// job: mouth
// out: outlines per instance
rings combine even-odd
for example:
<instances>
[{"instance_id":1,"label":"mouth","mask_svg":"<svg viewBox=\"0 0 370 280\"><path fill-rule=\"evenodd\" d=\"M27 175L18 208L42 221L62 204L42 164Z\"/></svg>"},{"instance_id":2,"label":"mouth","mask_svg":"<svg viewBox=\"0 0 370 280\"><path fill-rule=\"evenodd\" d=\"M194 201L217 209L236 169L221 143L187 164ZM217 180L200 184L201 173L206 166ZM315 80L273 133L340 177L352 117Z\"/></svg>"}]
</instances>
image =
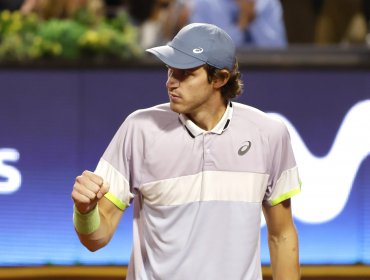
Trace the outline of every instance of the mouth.
<instances>
[{"instance_id":1,"label":"mouth","mask_svg":"<svg viewBox=\"0 0 370 280\"><path fill-rule=\"evenodd\" d=\"M179 95L173 92L168 92L168 93L170 100L171 101L175 102L180 100L181 98Z\"/></svg>"}]
</instances>

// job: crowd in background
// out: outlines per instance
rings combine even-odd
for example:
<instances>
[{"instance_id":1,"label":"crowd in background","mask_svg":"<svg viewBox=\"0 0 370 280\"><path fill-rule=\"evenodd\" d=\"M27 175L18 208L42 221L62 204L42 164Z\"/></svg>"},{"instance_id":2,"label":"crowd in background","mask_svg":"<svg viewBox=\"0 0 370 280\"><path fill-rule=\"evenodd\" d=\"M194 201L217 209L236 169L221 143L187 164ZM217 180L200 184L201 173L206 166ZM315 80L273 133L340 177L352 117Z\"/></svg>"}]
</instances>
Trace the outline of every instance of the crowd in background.
<instances>
[{"instance_id":1,"label":"crowd in background","mask_svg":"<svg viewBox=\"0 0 370 280\"><path fill-rule=\"evenodd\" d=\"M370 44L370 0L230 0L74 0L0 0L0 9L19 10L23 13L35 12L45 19L53 17L69 17L77 10L82 8L90 10L98 17L102 16L113 17L120 11L126 11L131 21L139 29L139 42L143 49L166 43L185 25L192 22L204 22L216 24L227 31L239 48L248 47L283 47L294 44L313 44L318 45L341 44L355 45L362 44Z\"/></svg>"}]
</instances>

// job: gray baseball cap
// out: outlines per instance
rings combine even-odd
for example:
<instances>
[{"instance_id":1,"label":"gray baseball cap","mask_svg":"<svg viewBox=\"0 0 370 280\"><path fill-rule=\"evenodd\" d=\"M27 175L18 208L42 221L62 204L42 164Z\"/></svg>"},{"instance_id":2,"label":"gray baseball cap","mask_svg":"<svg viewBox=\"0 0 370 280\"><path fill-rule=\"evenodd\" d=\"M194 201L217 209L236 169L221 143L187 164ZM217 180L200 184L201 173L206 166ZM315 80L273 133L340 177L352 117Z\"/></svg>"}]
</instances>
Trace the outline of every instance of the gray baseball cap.
<instances>
[{"instance_id":1,"label":"gray baseball cap","mask_svg":"<svg viewBox=\"0 0 370 280\"><path fill-rule=\"evenodd\" d=\"M202 23L192 23L182 28L173 39L173 40L166 45L147 49L146 51L153 54L167 65L174 68L183 69L188 69L197 67L206 64L213 66L219 69L225 69L232 70L233 67L236 61L235 54L235 46L230 36L223 30L215 25Z\"/></svg>"}]
</instances>

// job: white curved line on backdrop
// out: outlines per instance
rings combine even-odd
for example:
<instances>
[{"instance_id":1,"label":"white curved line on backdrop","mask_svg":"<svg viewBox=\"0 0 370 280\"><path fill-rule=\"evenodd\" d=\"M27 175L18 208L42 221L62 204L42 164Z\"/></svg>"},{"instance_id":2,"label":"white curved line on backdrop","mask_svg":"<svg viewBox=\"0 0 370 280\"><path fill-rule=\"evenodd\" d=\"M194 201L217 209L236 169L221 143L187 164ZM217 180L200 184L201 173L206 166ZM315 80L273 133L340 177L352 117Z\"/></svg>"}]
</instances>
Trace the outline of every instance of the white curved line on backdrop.
<instances>
[{"instance_id":1,"label":"white curved line on backdrop","mask_svg":"<svg viewBox=\"0 0 370 280\"><path fill-rule=\"evenodd\" d=\"M306 223L325 223L337 217L343 210L348 200L352 185L362 161L370 154L370 99L356 103L348 112L342 122L332 145L327 155L320 157L316 157L310 152L299 134L290 121L280 114L274 113L268 113L283 120L289 130L293 147L301 178L303 183L302 188L302 192L298 195L292 198L293 204L293 214L296 219ZM262 220L262 226L266 222Z\"/></svg>"}]
</instances>

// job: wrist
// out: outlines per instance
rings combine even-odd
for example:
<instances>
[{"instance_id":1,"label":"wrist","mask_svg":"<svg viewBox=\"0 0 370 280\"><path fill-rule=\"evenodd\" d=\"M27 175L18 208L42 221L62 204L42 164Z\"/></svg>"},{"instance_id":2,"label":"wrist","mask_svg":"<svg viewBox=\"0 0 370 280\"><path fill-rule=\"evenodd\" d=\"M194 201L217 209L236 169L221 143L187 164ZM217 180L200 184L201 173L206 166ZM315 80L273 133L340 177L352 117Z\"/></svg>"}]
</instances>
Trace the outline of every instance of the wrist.
<instances>
[{"instance_id":1,"label":"wrist","mask_svg":"<svg viewBox=\"0 0 370 280\"><path fill-rule=\"evenodd\" d=\"M77 232L83 234L89 234L95 231L99 228L100 224L100 217L99 212L98 205L93 209L87 213L82 213L77 209L75 205L74 204L73 221L74 225Z\"/></svg>"}]
</instances>

